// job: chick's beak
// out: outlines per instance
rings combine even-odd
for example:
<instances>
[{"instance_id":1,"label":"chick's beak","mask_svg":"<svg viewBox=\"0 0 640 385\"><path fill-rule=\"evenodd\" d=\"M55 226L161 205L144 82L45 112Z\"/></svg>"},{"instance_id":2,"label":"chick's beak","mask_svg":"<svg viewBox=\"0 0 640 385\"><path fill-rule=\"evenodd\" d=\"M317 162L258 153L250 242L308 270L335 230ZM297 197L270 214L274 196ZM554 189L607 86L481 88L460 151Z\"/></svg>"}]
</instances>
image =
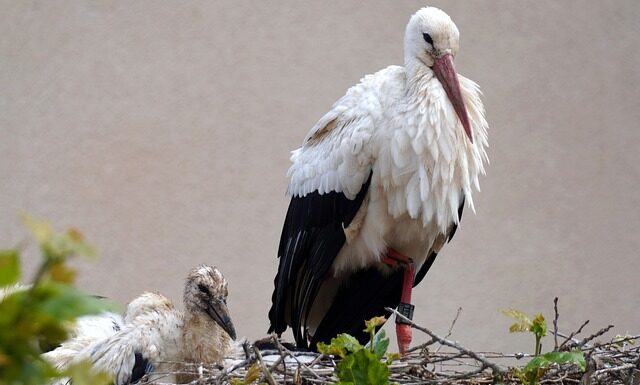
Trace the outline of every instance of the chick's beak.
<instances>
[{"instance_id":1,"label":"chick's beak","mask_svg":"<svg viewBox=\"0 0 640 385\"><path fill-rule=\"evenodd\" d=\"M446 54L436 58L432 68L436 76L442 85L449 99L453 106L455 111L461 122L467 136L473 144L473 140L471 128L467 112L461 93L458 77L453 62L452 54Z\"/></svg>"},{"instance_id":2,"label":"chick's beak","mask_svg":"<svg viewBox=\"0 0 640 385\"><path fill-rule=\"evenodd\" d=\"M227 305L221 300L215 299L209 303L206 310L208 315L217 323L221 326L224 331L234 340L236 339L236 332L228 311Z\"/></svg>"}]
</instances>

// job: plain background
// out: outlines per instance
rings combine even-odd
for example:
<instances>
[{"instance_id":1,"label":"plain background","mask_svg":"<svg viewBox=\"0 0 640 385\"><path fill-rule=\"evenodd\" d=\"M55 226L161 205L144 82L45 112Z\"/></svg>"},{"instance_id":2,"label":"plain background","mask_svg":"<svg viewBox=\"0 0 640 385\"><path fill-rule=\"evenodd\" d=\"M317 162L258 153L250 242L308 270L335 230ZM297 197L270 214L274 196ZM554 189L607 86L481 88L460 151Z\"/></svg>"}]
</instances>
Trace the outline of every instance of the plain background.
<instances>
[{"instance_id":1,"label":"plain background","mask_svg":"<svg viewBox=\"0 0 640 385\"><path fill-rule=\"evenodd\" d=\"M280 230L288 202L285 193L289 151L299 146L305 134L330 105L363 76L391 64L402 64L402 37L408 17L426 3L415 1L240 2L236 1L38 2L5 0L0 3L0 243L9 248L26 237L17 215L21 209L50 220L59 229L77 226L101 251L97 263L79 262L79 286L123 304L145 290L159 290L180 303L183 281L189 269L202 262L219 266L230 282L230 309L239 334L252 339L265 336ZM490 166L476 200L477 214L467 210L454 241L444 249L426 279L415 291L416 321L444 335L459 306L464 308L451 337L476 350L529 351L534 346L529 336L507 334L510 321L498 310L512 307L553 318L553 296L560 296L560 327L568 333L590 318L587 333L613 322L616 333L640 332L640 209L640 91L640 1L479 1L457 2L431 2L449 13L461 31L461 49L456 61L457 70L481 84L490 125ZM35 246L26 249L28 274L38 260Z\"/></svg>"}]
</instances>

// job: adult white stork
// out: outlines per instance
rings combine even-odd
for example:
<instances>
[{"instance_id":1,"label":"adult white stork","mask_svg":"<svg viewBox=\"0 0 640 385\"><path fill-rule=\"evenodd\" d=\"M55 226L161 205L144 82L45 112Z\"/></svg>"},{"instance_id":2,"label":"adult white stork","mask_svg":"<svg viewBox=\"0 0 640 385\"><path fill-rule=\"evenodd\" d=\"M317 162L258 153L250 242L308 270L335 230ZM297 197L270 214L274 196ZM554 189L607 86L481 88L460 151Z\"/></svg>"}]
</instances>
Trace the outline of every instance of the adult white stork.
<instances>
[{"instance_id":1,"label":"adult white stork","mask_svg":"<svg viewBox=\"0 0 640 385\"><path fill-rule=\"evenodd\" d=\"M135 383L145 375L155 371L167 369L166 361L179 362L198 362L211 363L220 361L231 347L231 343L237 336L226 307L227 289L227 282L217 268L201 265L190 272L185 285L184 296L185 312L177 310L169 299L158 293L145 293L141 297L146 308L117 332L101 340L87 346L75 356L71 362L90 360L95 368L112 374L115 385Z\"/></svg>"},{"instance_id":2,"label":"adult white stork","mask_svg":"<svg viewBox=\"0 0 640 385\"><path fill-rule=\"evenodd\" d=\"M478 178L488 160L486 153L488 128L477 84L457 74L452 63L460 45L458 29L447 14L437 8L425 7L411 17L404 35L404 66L391 66L363 78L360 83L350 88L312 128L304 140L302 147L292 152L288 191L292 197L283 228L278 252L279 266L269 314L271 331L281 334L291 325L298 346L315 348L317 342L329 340L340 332L350 333L364 342L363 320L386 313L384 307L397 307L401 302L410 303L411 288L423 279L444 243L452 238L457 228L465 201L473 209L472 188L479 189ZM405 325L398 325L399 348L404 352L410 341L410 329ZM411 306L401 305L398 310L411 314Z\"/></svg>"}]
</instances>

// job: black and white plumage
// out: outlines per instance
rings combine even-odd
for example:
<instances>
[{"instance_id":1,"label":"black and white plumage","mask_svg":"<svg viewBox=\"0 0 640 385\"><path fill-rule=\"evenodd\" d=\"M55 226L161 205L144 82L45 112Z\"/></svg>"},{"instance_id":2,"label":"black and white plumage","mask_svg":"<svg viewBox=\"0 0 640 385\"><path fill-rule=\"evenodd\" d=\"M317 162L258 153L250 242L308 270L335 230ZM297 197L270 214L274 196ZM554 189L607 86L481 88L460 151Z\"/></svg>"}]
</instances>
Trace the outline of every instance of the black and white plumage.
<instances>
[{"instance_id":1,"label":"black and white plumage","mask_svg":"<svg viewBox=\"0 0 640 385\"><path fill-rule=\"evenodd\" d=\"M84 349L88 346L103 340L117 333L127 324L139 316L153 310L163 301L155 293L145 293L127 304L124 315L117 314L112 312L103 312L102 314L79 317L75 322L70 332L67 340L53 350L43 353L43 357L55 367L59 369L63 369Z\"/></svg>"},{"instance_id":2,"label":"black and white plumage","mask_svg":"<svg viewBox=\"0 0 640 385\"><path fill-rule=\"evenodd\" d=\"M349 90L311 130L300 148L292 152L288 192L292 197L283 228L278 252L279 264L269 315L271 331L281 334L290 326L299 347L315 346L318 341L326 341L343 331L364 339L363 320L385 313L384 307L397 307L403 285L403 269L389 268L381 262L392 249L412 259L416 267L415 285L422 280L445 242L451 239L459 222L465 202L473 208L472 188L479 189L478 176L483 174L487 156L487 125L478 85L454 72L453 59L458 50L458 30L447 14L429 6L420 10L410 18L405 34L405 66L391 66L363 79Z\"/></svg>"},{"instance_id":3,"label":"black and white plumage","mask_svg":"<svg viewBox=\"0 0 640 385\"><path fill-rule=\"evenodd\" d=\"M59 367L85 360L91 361L94 368L111 374L115 385L120 385L136 383L144 376L155 371L164 371L172 366L166 362L198 362L211 363L220 361L231 347L232 342L237 336L225 302L228 294L226 280L217 268L201 265L191 271L186 281L184 293L185 312L178 310L169 299L158 293L145 293L132 302L137 304L136 313L131 315L131 319L127 319L119 330L101 339L88 344L69 361L55 364ZM65 379L58 384L65 384Z\"/></svg>"}]
</instances>

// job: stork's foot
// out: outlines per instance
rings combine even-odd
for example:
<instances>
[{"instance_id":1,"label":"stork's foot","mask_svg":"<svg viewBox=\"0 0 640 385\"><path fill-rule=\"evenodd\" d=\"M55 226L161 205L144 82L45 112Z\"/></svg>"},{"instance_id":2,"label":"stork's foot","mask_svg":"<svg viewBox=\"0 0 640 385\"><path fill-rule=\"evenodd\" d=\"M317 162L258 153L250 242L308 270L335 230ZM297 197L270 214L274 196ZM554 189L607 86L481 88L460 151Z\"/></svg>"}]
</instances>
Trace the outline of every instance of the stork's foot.
<instances>
[{"instance_id":1,"label":"stork's foot","mask_svg":"<svg viewBox=\"0 0 640 385\"><path fill-rule=\"evenodd\" d=\"M406 324L396 324L397 343L398 343L399 352L402 357L405 357L410 346L412 339L412 330L410 325Z\"/></svg>"},{"instance_id":2,"label":"stork's foot","mask_svg":"<svg viewBox=\"0 0 640 385\"><path fill-rule=\"evenodd\" d=\"M397 341L399 349L401 356L405 356L408 350L412 340L412 331L410 323L403 319L401 319L396 316L396 329ZM405 302L401 302L397 307L397 311L408 319L412 321L414 310L414 305Z\"/></svg>"}]
</instances>

